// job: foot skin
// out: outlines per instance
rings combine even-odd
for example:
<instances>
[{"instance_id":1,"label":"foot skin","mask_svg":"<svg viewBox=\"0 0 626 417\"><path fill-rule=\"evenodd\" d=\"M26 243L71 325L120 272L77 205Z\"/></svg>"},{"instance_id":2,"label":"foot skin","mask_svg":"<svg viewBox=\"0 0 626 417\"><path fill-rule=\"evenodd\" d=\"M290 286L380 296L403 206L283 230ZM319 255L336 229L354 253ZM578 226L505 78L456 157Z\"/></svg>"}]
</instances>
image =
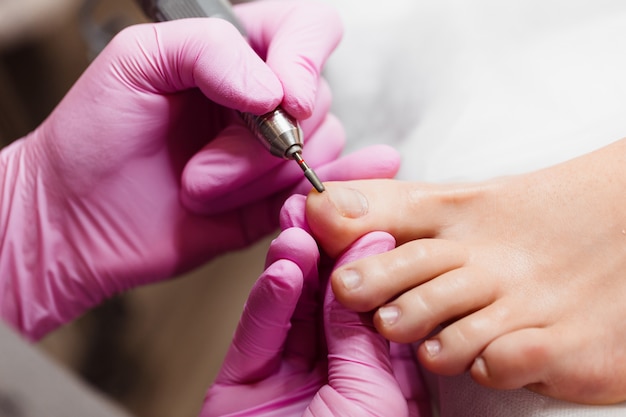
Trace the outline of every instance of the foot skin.
<instances>
[{"instance_id":1,"label":"foot skin","mask_svg":"<svg viewBox=\"0 0 626 417\"><path fill-rule=\"evenodd\" d=\"M451 376L469 370L474 379L485 386L504 389L524 387L558 399L595 404L626 401L626 140L622 140L595 152L538 172L475 184L437 185L384 180L326 183L328 192L308 196L306 216L316 238L328 253L338 255L363 233L382 229L396 237L397 248L344 266L332 275L332 286L338 300L359 312L376 309L375 326L386 338L400 343L424 340L418 350L418 357L427 370Z\"/></svg>"}]
</instances>

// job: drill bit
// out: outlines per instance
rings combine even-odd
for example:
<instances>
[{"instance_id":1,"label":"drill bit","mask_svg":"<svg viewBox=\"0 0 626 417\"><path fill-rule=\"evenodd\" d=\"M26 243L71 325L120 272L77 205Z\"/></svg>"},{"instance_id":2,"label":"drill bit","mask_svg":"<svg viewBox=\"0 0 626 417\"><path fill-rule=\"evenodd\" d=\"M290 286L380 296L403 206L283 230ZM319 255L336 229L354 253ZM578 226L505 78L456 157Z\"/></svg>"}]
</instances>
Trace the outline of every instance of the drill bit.
<instances>
[{"instance_id":1,"label":"drill bit","mask_svg":"<svg viewBox=\"0 0 626 417\"><path fill-rule=\"evenodd\" d=\"M259 116L248 113L240 113L242 118L258 140L269 150L272 155L286 159L296 161L303 171L305 176L317 191L321 193L325 190L324 185L312 169L307 165L302 156L302 133L298 121L278 106L275 110ZM146 15L155 21L165 21L185 18L202 17L217 17L228 21L232 24L245 36L245 32L242 25L238 22L227 0L137 0Z\"/></svg>"},{"instance_id":2,"label":"drill bit","mask_svg":"<svg viewBox=\"0 0 626 417\"><path fill-rule=\"evenodd\" d=\"M309 167L302 157L300 152L295 152L293 155L294 160L298 162L299 166L301 167L303 171L305 176L317 191L321 193L325 190L325 187L312 168Z\"/></svg>"}]
</instances>

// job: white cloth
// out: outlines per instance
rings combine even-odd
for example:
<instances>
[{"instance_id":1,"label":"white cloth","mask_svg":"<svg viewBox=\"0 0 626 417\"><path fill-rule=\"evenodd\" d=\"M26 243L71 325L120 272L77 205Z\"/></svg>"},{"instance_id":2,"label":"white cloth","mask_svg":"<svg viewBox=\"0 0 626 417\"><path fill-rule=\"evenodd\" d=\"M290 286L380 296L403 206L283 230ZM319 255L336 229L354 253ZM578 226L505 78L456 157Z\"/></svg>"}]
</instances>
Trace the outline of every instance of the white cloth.
<instances>
[{"instance_id":1,"label":"white cloth","mask_svg":"<svg viewBox=\"0 0 626 417\"><path fill-rule=\"evenodd\" d=\"M388 143L403 152L403 164L399 178L408 180L439 181L475 180L529 171L572 158L626 136L626 0L357 0L327 0L340 9L346 28L344 40L329 62L326 73L335 95L334 111L346 125L350 150L374 143ZM494 391L477 386L467 375L454 378L436 378L431 388L438 388L442 417L591 416L626 416L626 405L607 407L589 407L556 401L525 391Z\"/></svg>"}]
</instances>

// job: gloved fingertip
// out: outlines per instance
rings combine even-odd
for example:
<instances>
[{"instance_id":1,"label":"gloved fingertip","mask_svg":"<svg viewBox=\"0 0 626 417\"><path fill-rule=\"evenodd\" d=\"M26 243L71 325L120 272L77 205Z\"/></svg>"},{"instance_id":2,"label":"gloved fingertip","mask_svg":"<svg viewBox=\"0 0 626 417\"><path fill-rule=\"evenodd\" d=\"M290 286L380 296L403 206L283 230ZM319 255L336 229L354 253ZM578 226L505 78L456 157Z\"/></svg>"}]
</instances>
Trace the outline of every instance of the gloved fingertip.
<instances>
[{"instance_id":1,"label":"gloved fingertip","mask_svg":"<svg viewBox=\"0 0 626 417\"><path fill-rule=\"evenodd\" d=\"M202 164L192 162L187 164L181 177L180 202L186 209L195 214L202 215L212 214L213 210L210 203L220 200L213 197L219 197L220 187L219 183L214 185L213 177L206 174ZM219 172L218 167L213 167L212 172Z\"/></svg>"},{"instance_id":2,"label":"gloved fingertip","mask_svg":"<svg viewBox=\"0 0 626 417\"><path fill-rule=\"evenodd\" d=\"M386 145L374 145L354 153L355 157L362 160L371 161L372 166L370 170L371 174L366 177L368 178L391 178L395 176L400 168L401 159L401 155L397 150L390 146Z\"/></svg>"},{"instance_id":3,"label":"gloved fingertip","mask_svg":"<svg viewBox=\"0 0 626 417\"><path fill-rule=\"evenodd\" d=\"M264 304L271 300L285 304L291 304L295 305L302 290L303 282L303 274L300 265L290 260L284 259L279 259L269 265L263 273L258 281L260 287L252 291L258 291L260 302ZM287 301L292 299L293 303Z\"/></svg>"},{"instance_id":4,"label":"gloved fingertip","mask_svg":"<svg viewBox=\"0 0 626 417\"><path fill-rule=\"evenodd\" d=\"M307 77L300 77L297 89L287 87L283 79L283 84L285 93L281 105L287 112L298 120L304 120L309 118L313 113L316 101L317 87L317 82L311 78L307 84Z\"/></svg>"},{"instance_id":5,"label":"gloved fingertip","mask_svg":"<svg viewBox=\"0 0 626 417\"><path fill-rule=\"evenodd\" d=\"M283 205L280 212L279 219L280 226L282 230L294 227L302 228L310 234L310 229L307 223L305 214L306 198L304 195L298 194L294 194L287 199Z\"/></svg>"},{"instance_id":6,"label":"gloved fingertip","mask_svg":"<svg viewBox=\"0 0 626 417\"><path fill-rule=\"evenodd\" d=\"M316 243L312 236L303 229L296 227L292 227L282 231L277 238L273 240L268 251L266 261L266 265L270 265L282 259L286 259L291 261L298 265L305 276L309 274L312 269L316 267L320 257L319 251Z\"/></svg>"},{"instance_id":7,"label":"gloved fingertip","mask_svg":"<svg viewBox=\"0 0 626 417\"><path fill-rule=\"evenodd\" d=\"M253 286L246 302L240 322L241 331L249 335L253 332L257 332L253 340L263 340L266 347L272 346L274 350L279 349L282 343L267 338L267 333L270 328L283 335L289 326L289 322L303 288L303 275L300 265L288 259L278 259L266 267ZM251 339L245 338L241 339L238 333L233 342L247 344ZM261 321L271 325L259 328ZM242 352L256 349L250 346L247 350L242 348Z\"/></svg>"}]
</instances>

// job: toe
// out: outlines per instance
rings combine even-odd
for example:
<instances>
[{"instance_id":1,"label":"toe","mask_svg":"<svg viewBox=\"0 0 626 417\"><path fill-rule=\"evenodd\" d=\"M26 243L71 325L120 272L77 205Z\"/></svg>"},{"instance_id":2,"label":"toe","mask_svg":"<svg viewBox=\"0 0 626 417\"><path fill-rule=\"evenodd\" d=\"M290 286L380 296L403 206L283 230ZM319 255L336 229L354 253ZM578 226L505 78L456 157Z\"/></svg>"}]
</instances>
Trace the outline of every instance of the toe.
<instances>
[{"instance_id":1,"label":"toe","mask_svg":"<svg viewBox=\"0 0 626 417\"><path fill-rule=\"evenodd\" d=\"M510 303L508 299L499 299L494 302L490 302L496 294L488 292L480 292L484 285L477 285L472 288L469 288L464 296L468 299L465 303L465 307L469 308L476 297L483 297L480 304L474 304L473 312L449 324L430 340L438 342L441 347L435 356L432 350L426 349L430 346L424 342L418 351L420 359L425 367L433 372L445 375L456 375L468 370L478 355L487 347L490 342L503 335L528 326L533 320L533 316L522 308Z\"/></svg>"},{"instance_id":2,"label":"toe","mask_svg":"<svg viewBox=\"0 0 626 417\"><path fill-rule=\"evenodd\" d=\"M306 216L314 235L325 251L334 258L359 237L368 232L377 230L389 232L400 243L419 238L435 236L442 227L450 221L443 208L448 199L442 198L435 188L421 184L390 180L365 180L346 182L326 182L326 192L310 194L307 199Z\"/></svg>"},{"instance_id":3,"label":"toe","mask_svg":"<svg viewBox=\"0 0 626 417\"><path fill-rule=\"evenodd\" d=\"M463 247L454 242L440 239L420 239L407 243L388 252L373 256L366 257L337 269L333 273L331 280L334 292L338 300L347 307L360 312L369 311L386 303L400 294L451 270L461 267L466 262L467 257Z\"/></svg>"},{"instance_id":4,"label":"toe","mask_svg":"<svg viewBox=\"0 0 626 417\"><path fill-rule=\"evenodd\" d=\"M555 355L553 340L548 340L549 334L546 329L536 328L528 328L503 335L492 342L485 349L474 361L470 370L472 377L480 384L488 387L500 389L511 389L520 388L532 384L539 384L546 379L546 370Z\"/></svg>"},{"instance_id":5,"label":"toe","mask_svg":"<svg viewBox=\"0 0 626 417\"><path fill-rule=\"evenodd\" d=\"M626 376L622 366L624 355L621 345L611 347L611 337L602 336L602 331L568 323L542 328L527 328L504 335L490 343L471 368L472 377L480 384L494 388L505 389L525 387L540 394L566 401L589 404L611 404L626 400L626 390L623 382Z\"/></svg>"},{"instance_id":6,"label":"toe","mask_svg":"<svg viewBox=\"0 0 626 417\"><path fill-rule=\"evenodd\" d=\"M418 341L425 337L441 324L458 317L481 308L493 301L494 297L493 287L489 285L475 285L480 275L473 268L457 268L406 292L393 301L380 308L375 314L374 321L376 328L388 339L396 342L407 343ZM440 359L428 357L427 362L447 362L445 353Z\"/></svg>"}]
</instances>

